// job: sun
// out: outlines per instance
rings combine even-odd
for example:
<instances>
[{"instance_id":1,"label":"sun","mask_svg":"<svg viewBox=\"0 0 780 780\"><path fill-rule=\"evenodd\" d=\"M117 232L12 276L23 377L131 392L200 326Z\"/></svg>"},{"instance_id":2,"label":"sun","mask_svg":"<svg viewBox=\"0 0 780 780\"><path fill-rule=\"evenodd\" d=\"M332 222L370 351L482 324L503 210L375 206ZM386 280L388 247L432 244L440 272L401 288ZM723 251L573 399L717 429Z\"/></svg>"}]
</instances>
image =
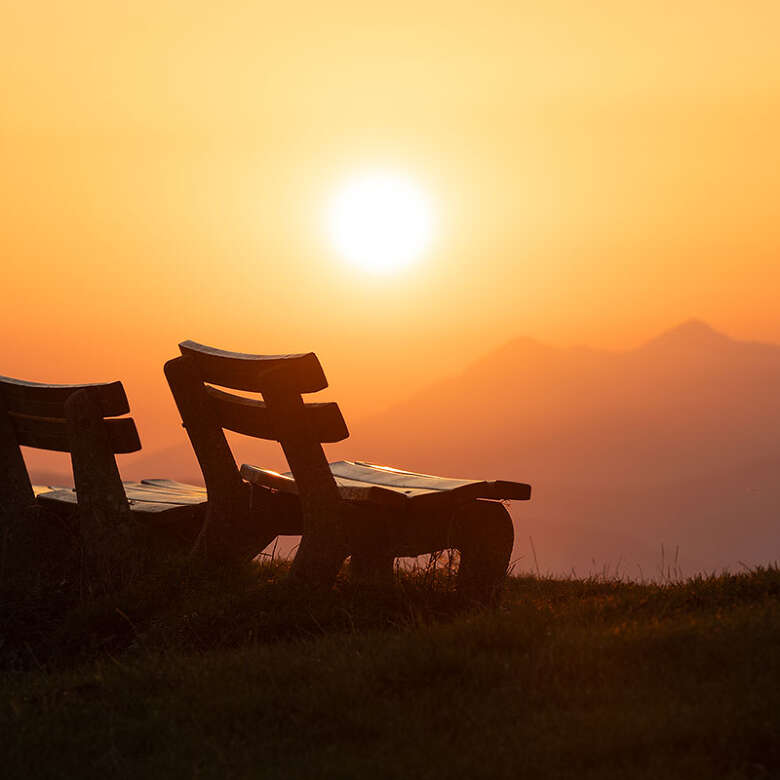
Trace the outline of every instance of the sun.
<instances>
[{"instance_id":1,"label":"sun","mask_svg":"<svg viewBox=\"0 0 780 780\"><path fill-rule=\"evenodd\" d=\"M425 190L412 178L404 174L388 171L370 171L351 175L335 189L327 204L326 225L333 248L349 263L366 271L381 273L398 271L419 258L429 246L433 237L434 221L431 202Z\"/></svg>"}]
</instances>

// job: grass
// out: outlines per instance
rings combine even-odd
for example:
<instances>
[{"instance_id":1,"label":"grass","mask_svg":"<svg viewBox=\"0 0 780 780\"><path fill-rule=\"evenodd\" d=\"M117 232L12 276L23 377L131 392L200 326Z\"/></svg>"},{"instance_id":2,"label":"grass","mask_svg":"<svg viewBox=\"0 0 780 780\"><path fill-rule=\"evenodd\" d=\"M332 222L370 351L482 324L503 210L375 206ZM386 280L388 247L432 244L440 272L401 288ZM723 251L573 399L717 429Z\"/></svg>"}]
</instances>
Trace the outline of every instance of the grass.
<instances>
[{"instance_id":1,"label":"grass","mask_svg":"<svg viewBox=\"0 0 780 780\"><path fill-rule=\"evenodd\" d=\"M780 571L775 567L664 584L511 577L500 609L469 613L458 602L447 570L401 572L395 590L369 593L341 581L335 592L313 599L283 583L284 563L230 570L198 562L170 561L118 593L86 598L64 585L52 591L42 587L4 595L0 729L4 778L77 777L441 778L536 778L779 777L780 769Z\"/></svg>"}]
</instances>

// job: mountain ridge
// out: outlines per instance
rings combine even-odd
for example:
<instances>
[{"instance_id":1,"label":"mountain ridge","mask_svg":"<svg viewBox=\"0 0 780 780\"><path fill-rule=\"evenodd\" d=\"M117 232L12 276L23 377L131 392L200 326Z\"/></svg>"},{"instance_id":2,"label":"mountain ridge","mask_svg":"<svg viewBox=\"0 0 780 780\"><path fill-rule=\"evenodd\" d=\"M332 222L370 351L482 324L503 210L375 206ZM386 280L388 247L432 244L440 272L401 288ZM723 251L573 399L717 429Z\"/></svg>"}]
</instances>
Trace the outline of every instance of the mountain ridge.
<instances>
[{"instance_id":1,"label":"mountain ridge","mask_svg":"<svg viewBox=\"0 0 780 780\"><path fill-rule=\"evenodd\" d=\"M630 350L614 351L575 347L552 347L527 339L514 339L470 365L457 375L438 381L401 403L354 426L352 442L338 445L341 458L352 448L366 458L423 471L520 480L534 484L534 500L513 510L520 527L527 521L537 539L551 526L570 527L574 537L617 530L635 534L637 550L683 543L698 569L714 569L744 562L761 563L780 557L780 535L766 518L780 516L780 492L773 465L780 462L780 345L735 340L698 320L687 321ZM573 539L557 538L552 545L551 565L556 571L581 570L590 558L564 552ZM600 551L612 558L630 558L630 550ZM640 566L653 568L646 556Z\"/></svg>"}]
</instances>

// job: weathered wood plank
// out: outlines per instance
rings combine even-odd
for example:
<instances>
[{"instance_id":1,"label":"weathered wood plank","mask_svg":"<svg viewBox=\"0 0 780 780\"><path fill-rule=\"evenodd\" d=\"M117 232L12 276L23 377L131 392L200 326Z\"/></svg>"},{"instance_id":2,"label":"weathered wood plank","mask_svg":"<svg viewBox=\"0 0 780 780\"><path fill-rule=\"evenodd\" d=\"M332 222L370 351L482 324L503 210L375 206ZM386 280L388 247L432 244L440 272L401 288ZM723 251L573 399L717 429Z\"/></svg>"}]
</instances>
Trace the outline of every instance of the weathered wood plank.
<instances>
[{"instance_id":1,"label":"weathered wood plank","mask_svg":"<svg viewBox=\"0 0 780 780\"><path fill-rule=\"evenodd\" d=\"M31 416L65 419L64 403L73 392L87 388L94 394L103 416L114 417L129 413L129 403L122 384L118 381L106 383L63 385L40 383L0 376L0 395L4 400L8 411Z\"/></svg>"},{"instance_id":2,"label":"weathered wood plank","mask_svg":"<svg viewBox=\"0 0 780 780\"><path fill-rule=\"evenodd\" d=\"M67 504L75 507L78 502L75 490L71 488L51 488L36 494L36 502L42 505L53 504Z\"/></svg>"},{"instance_id":3,"label":"weathered wood plank","mask_svg":"<svg viewBox=\"0 0 780 780\"><path fill-rule=\"evenodd\" d=\"M196 504L156 502L149 500L129 500L129 509L132 514L158 514L170 512L184 512L191 511L203 504ZM61 508L65 506L74 508L78 506L78 499L76 493L73 489L62 488L40 493L37 497L37 502L43 506L47 506L53 509Z\"/></svg>"},{"instance_id":4,"label":"weathered wood plank","mask_svg":"<svg viewBox=\"0 0 780 780\"><path fill-rule=\"evenodd\" d=\"M390 487L447 490L452 489L476 482L478 480L472 480L452 478L413 472L393 467L373 464L362 461L340 461L329 464L332 472L337 476Z\"/></svg>"},{"instance_id":5,"label":"weathered wood plank","mask_svg":"<svg viewBox=\"0 0 780 780\"><path fill-rule=\"evenodd\" d=\"M467 501L478 498L493 499L526 500L530 499L530 486L523 483L503 481L482 481L445 478L394 469L361 462L340 461L328 464L338 487L340 497L345 500L398 506L408 501L430 505ZM261 485L284 492L298 494L298 486L291 474L283 474L245 464L241 468L241 475L252 484Z\"/></svg>"},{"instance_id":6,"label":"weathered wood plank","mask_svg":"<svg viewBox=\"0 0 780 780\"><path fill-rule=\"evenodd\" d=\"M274 416L264 402L224 392L216 388L205 386L205 391L218 421L223 428L246 435L276 441L286 438L305 438L324 443L331 443L341 441L350 435L338 405L332 402L320 403L305 403L301 414L290 420Z\"/></svg>"},{"instance_id":7,"label":"weathered wood plank","mask_svg":"<svg viewBox=\"0 0 780 780\"><path fill-rule=\"evenodd\" d=\"M193 543L197 534L201 529L209 508L207 503L203 502L198 504L175 504L134 501L130 501L130 505L131 513L135 516L149 516L153 515L160 519L165 520L165 515L169 515L173 518L182 517L200 517L200 524L195 530L195 534L192 539Z\"/></svg>"},{"instance_id":8,"label":"weathered wood plank","mask_svg":"<svg viewBox=\"0 0 780 780\"><path fill-rule=\"evenodd\" d=\"M156 514L186 512L190 512L199 507L205 506L205 502L198 504L188 504L129 500L130 509L133 514Z\"/></svg>"},{"instance_id":9,"label":"weathered wood plank","mask_svg":"<svg viewBox=\"0 0 780 780\"><path fill-rule=\"evenodd\" d=\"M126 495L130 501L174 504L175 505L196 505L205 503L207 499L205 490L185 492L178 490L168 490L164 488L137 482L123 482Z\"/></svg>"},{"instance_id":10,"label":"weathered wood plank","mask_svg":"<svg viewBox=\"0 0 780 780\"><path fill-rule=\"evenodd\" d=\"M266 389L281 389L296 393L316 392L328 386L321 364L314 353L275 355L260 355L225 351L187 340L179 345L182 355L190 356L195 360L203 381L238 390L262 392Z\"/></svg>"},{"instance_id":11,"label":"weathered wood plank","mask_svg":"<svg viewBox=\"0 0 780 780\"><path fill-rule=\"evenodd\" d=\"M265 469L248 464L242 464L240 471L242 477L252 484L259 485L276 490L294 494L298 494L298 488L294 478L290 473L283 474L269 469Z\"/></svg>"},{"instance_id":12,"label":"weathered wood plank","mask_svg":"<svg viewBox=\"0 0 780 780\"><path fill-rule=\"evenodd\" d=\"M35 448L64 452L71 452L71 444L65 419L29 416L14 412L8 413L15 431L18 444ZM132 453L142 448L134 421L130 418L110 418L102 421L113 453Z\"/></svg>"},{"instance_id":13,"label":"weathered wood plank","mask_svg":"<svg viewBox=\"0 0 780 780\"><path fill-rule=\"evenodd\" d=\"M62 490L71 490L73 489L60 486L54 486L32 485L32 489L35 497Z\"/></svg>"},{"instance_id":14,"label":"weathered wood plank","mask_svg":"<svg viewBox=\"0 0 780 780\"><path fill-rule=\"evenodd\" d=\"M159 513L185 507L197 507L206 503L206 496L205 489L194 486L181 485L191 490L167 490L163 488L148 485L144 482L124 482L122 485L130 507L133 512ZM75 489L69 488L46 486L33 486L34 493L39 501L53 503L64 503L72 506L78 504L78 499Z\"/></svg>"},{"instance_id":15,"label":"weathered wood plank","mask_svg":"<svg viewBox=\"0 0 780 780\"><path fill-rule=\"evenodd\" d=\"M181 491L186 493L193 492L198 492L206 494L206 488L201 485L195 485L168 479L154 479L142 479L140 484L160 487L175 491Z\"/></svg>"},{"instance_id":16,"label":"weathered wood plank","mask_svg":"<svg viewBox=\"0 0 780 780\"><path fill-rule=\"evenodd\" d=\"M462 499L478 498L516 500L530 500L531 486L524 483L503 480L489 481L460 479L417 473L391 467L372 464L360 461L340 461L329 465L337 480L353 480L360 483L375 484L387 489L396 490L413 499L425 498L426 503L439 494L447 493Z\"/></svg>"},{"instance_id":17,"label":"weathered wood plank","mask_svg":"<svg viewBox=\"0 0 780 780\"><path fill-rule=\"evenodd\" d=\"M336 478L336 484L340 498L347 501L364 502L399 506L405 503L407 497L396 491L383 489L379 486L340 478ZM241 474L251 484L270 488L285 493L295 495L299 494L298 486L291 474L280 474L276 472L244 464L241 468Z\"/></svg>"}]
</instances>

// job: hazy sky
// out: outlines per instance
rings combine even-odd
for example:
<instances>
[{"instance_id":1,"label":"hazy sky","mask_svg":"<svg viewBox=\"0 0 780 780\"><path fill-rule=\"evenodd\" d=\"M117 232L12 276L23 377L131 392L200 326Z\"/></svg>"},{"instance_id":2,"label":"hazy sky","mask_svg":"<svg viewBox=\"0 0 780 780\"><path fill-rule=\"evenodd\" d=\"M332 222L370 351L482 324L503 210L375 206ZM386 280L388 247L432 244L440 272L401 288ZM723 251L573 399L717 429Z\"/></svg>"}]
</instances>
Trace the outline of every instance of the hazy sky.
<instances>
[{"instance_id":1,"label":"hazy sky","mask_svg":"<svg viewBox=\"0 0 780 780\"><path fill-rule=\"evenodd\" d=\"M519 334L563 344L626 347L694 315L738 337L780 341L780 46L780 3L688 2L405 3L235 3L0 0L0 191L2 279L11 300L1 310L0 373L50 381L123 378L148 446L164 445L174 417L160 367L184 337L247 351L318 351L349 418L397 398ZM328 245L322 223L323 206L335 184L354 170L377 165L406 172L428 189L439 213L439 231L430 252L405 273L377 278L348 268Z\"/></svg>"}]
</instances>

